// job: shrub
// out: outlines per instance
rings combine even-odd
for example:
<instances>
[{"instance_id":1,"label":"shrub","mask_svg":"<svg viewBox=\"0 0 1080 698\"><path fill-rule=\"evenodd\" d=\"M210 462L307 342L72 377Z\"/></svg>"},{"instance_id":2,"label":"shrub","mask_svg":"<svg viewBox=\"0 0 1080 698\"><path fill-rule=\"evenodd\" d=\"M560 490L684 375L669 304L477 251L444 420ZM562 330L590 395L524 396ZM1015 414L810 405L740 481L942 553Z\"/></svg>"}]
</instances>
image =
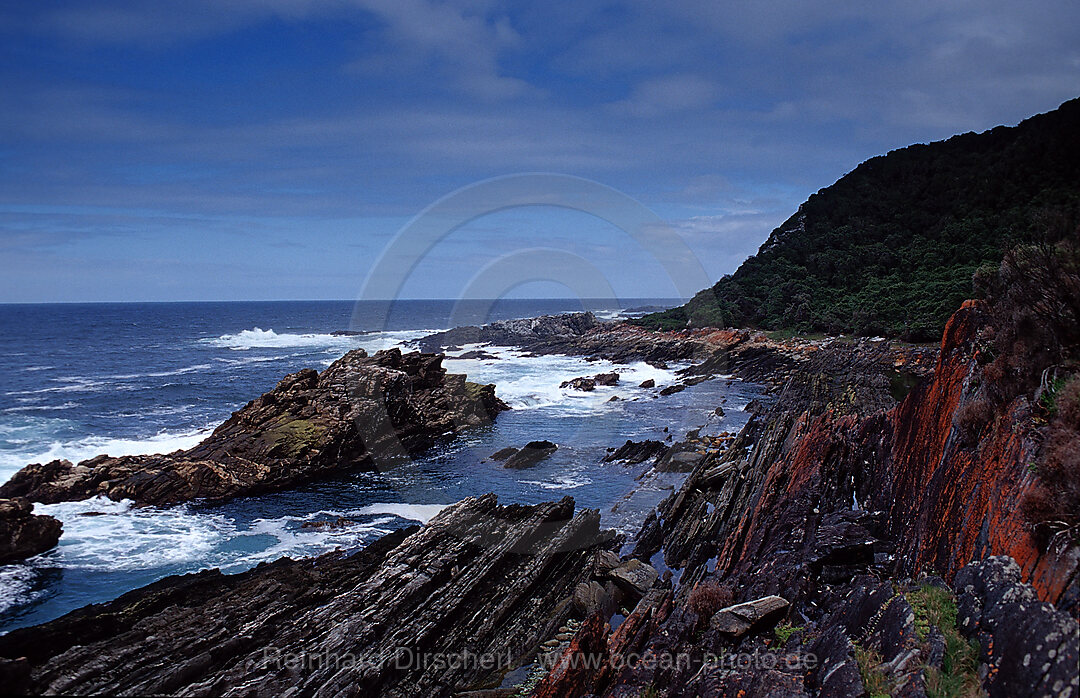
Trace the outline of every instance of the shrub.
<instances>
[{"instance_id":1,"label":"shrub","mask_svg":"<svg viewBox=\"0 0 1080 698\"><path fill-rule=\"evenodd\" d=\"M1037 481L1026 494L1022 504L1026 517L1036 525L1036 531L1045 544L1053 534L1066 531L1074 538L1080 538L1080 452L1080 377L1074 377L1058 390L1054 402L1054 415L1047 429L1045 439L1035 467Z\"/></svg>"},{"instance_id":2,"label":"shrub","mask_svg":"<svg viewBox=\"0 0 1080 698\"><path fill-rule=\"evenodd\" d=\"M994 419L994 407L985 399L975 398L957 409L953 417L953 424L957 428L961 441L966 445L974 445L983 429Z\"/></svg>"},{"instance_id":3,"label":"shrub","mask_svg":"<svg viewBox=\"0 0 1080 698\"><path fill-rule=\"evenodd\" d=\"M708 619L717 611L732 604L734 596L730 587L712 582L705 582L697 584L689 595L688 604L689 608L701 619Z\"/></svg>"}]
</instances>

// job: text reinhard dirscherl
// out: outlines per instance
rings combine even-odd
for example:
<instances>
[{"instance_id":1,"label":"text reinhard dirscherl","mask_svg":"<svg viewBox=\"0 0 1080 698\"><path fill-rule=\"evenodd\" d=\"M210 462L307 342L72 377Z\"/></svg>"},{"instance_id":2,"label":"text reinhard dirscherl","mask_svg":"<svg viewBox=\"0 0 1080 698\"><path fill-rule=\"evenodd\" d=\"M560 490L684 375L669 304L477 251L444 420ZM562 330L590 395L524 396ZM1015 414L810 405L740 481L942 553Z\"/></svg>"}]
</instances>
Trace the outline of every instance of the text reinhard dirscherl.
<instances>
[{"instance_id":1,"label":"text reinhard dirscherl","mask_svg":"<svg viewBox=\"0 0 1080 698\"><path fill-rule=\"evenodd\" d=\"M343 669L390 669L402 672L435 670L498 671L514 668L518 664L510 654L463 652L452 653L422 652L403 646L390 655L369 656L351 653L288 651L275 647L266 647L263 653L261 668L307 672L327 669L333 672ZM608 663L615 669L643 667L663 670L708 667L728 671L785 669L793 672L810 670L818 665L818 657L812 653L796 653L764 652L697 655L648 651L613 657L599 654L573 653L561 656L557 653L543 656L536 661L549 670L559 663L569 663L568 667L598 670Z\"/></svg>"}]
</instances>

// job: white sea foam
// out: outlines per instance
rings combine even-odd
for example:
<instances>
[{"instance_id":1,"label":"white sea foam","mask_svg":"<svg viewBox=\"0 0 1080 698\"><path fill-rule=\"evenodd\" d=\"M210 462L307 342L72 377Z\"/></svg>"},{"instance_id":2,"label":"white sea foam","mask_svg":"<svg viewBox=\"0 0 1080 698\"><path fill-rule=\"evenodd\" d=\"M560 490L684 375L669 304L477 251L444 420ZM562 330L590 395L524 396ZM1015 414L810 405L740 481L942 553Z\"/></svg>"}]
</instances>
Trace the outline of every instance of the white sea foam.
<instances>
[{"instance_id":1,"label":"white sea foam","mask_svg":"<svg viewBox=\"0 0 1080 698\"><path fill-rule=\"evenodd\" d=\"M125 374L104 376L104 378L114 380L133 380L150 377L168 377L195 373L212 368L211 364L199 364L195 365L171 370L156 372L152 372L141 374ZM59 379L62 380L76 380L74 379Z\"/></svg>"},{"instance_id":2,"label":"white sea foam","mask_svg":"<svg viewBox=\"0 0 1080 698\"><path fill-rule=\"evenodd\" d=\"M63 383L64 385L46 387L32 390L18 391L10 391L5 394L9 396L30 395L38 395L54 393L81 392L92 392L108 385L107 381L96 380L74 377L65 377L61 378L53 378L49 381Z\"/></svg>"},{"instance_id":3,"label":"white sea foam","mask_svg":"<svg viewBox=\"0 0 1080 698\"><path fill-rule=\"evenodd\" d=\"M0 412L7 413L32 412L43 411L59 411L71 409L78 407L80 403L69 401L59 405L25 405L18 407L6 408Z\"/></svg>"},{"instance_id":4,"label":"white sea foam","mask_svg":"<svg viewBox=\"0 0 1080 698\"><path fill-rule=\"evenodd\" d=\"M610 401L614 395L624 400L642 396L646 392L637 385L651 378L658 388L677 382L676 364L667 369L659 369L643 362L616 364L606 361L587 362L583 358L558 355L544 356L529 356L520 350L502 347L481 347L484 351L497 356L498 360L449 358L443 363L450 372L466 373L471 381L483 383L495 383L497 395L515 409L555 408L576 413L615 409L619 403ZM570 388L559 388L560 384L575 377L588 376L613 371L619 373L621 381L615 386L598 386L594 391L584 392ZM464 352L475 347L465 347Z\"/></svg>"},{"instance_id":5,"label":"white sea foam","mask_svg":"<svg viewBox=\"0 0 1080 698\"><path fill-rule=\"evenodd\" d=\"M35 506L35 513L48 514L61 520L65 528L58 551L60 565L65 568L95 570L135 570L196 564L206 560L210 554L232 531L231 521L224 516L211 514L193 514L184 506L162 509L133 507L129 501L115 502L102 497L88 500Z\"/></svg>"},{"instance_id":6,"label":"white sea foam","mask_svg":"<svg viewBox=\"0 0 1080 698\"><path fill-rule=\"evenodd\" d=\"M56 517L64 523L64 534L57 550L49 556L48 563L69 569L127 571L160 569L171 574L178 569L191 570L218 566L227 572L237 571L285 556L296 558L317 555L338 548L357 548L392 530L393 517L388 516L331 527L306 528L301 524L318 519L348 516L350 512L319 511L301 515L257 519L244 527L225 514L194 511L185 505L166 508L134 507L129 501L115 502L103 497L88 500L36 506L35 511ZM16 599L26 596L24 589L10 594Z\"/></svg>"},{"instance_id":7,"label":"white sea foam","mask_svg":"<svg viewBox=\"0 0 1080 698\"><path fill-rule=\"evenodd\" d=\"M375 332L359 335L338 335L326 333L278 333L272 329L264 330L257 327L232 334L228 334L215 338L207 338L199 341L217 347L240 351L254 349L323 348L332 353L340 353L352 349L362 347L370 351L394 347L405 348L409 342L432 333L436 330L410 330Z\"/></svg>"},{"instance_id":8,"label":"white sea foam","mask_svg":"<svg viewBox=\"0 0 1080 698\"><path fill-rule=\"evenodd\" d=\"M235 350L247 350L259 348L272 348L321 347L329 345L352 348L360 345L361 336L344 336L312 333L302 334L283 333L279 334L272 329L266 330L257 327L234 334L228 334L215 338L204 339L200 341L217 347Z\"/></svg>"},{"instance_id":9,"label":"white sea foam","mask_svg":"<svg viewBox=\"0 0 1080 698\"><path fill-rule=\"evenodd\" d=\"M352 515L368 515L389 514L400 518L417 521L426 524L440 512L449 505L439 504L429 504L375 503L349 513Z\"/></svg>"},{"instance_id":10,"label":"white sea foam","mask_svg":"<svg viewBox=\"0 0 1080 698\"><path fill-rule=\"evenodd\" d=\"M341 516L338 512L319 511L302 516L287 516L270 519L256 519L249 529L235 532L236 537L270 537L275 541L264 547L235 557L229 562L221 564L225 569L245 568L263 561L274 560L284 556L296 558L318 555L337 548L359 548L374 538L390 532L388 525L393 521L390 517L379 518L365 523L353 522L338 526L304 528L302 524L327 516L333 518Z\"/></svg>"},{"instance_id":11,"label":"white sea foam","mask_svg":"<svg viewBox=\"0 0 1080 698\"><path fill-rule=\"evenodd\" d=\"M33 592L32 587L37 575L35 567L32 560L24 563L0 565L0 615L13 607L31 602L42 593L41 591Z\"/></svg>"},{"instance_id":12,"label":"white sea foam","mask_svg":"<svg viewBox=\"0 0 1080 698\"><path fill-rule=\"evenodd\" d=\"M179 432L163 432L144 438L124 438L90 437L68 442L54 441L44 446L40 440L36 449L4 451L0 453L0 480L6 480L19 469L30 463L44 463L57 459L65 459L76 462L102 454L113 456L138 455L158 453L167 453L192 447L207 437L213 431L209 428Z\"/></svg>"},{"instance_id":13,"label":"white sea foam","mask_svg":"<svg viewBox=\"0 0 1080 698\"><path fill-rule=\"evenodd\" d=\"M527 480L523 480L522 483L537 486L543 489L552 490L561 490L574 489L588 485L593 483L592 478L571 472L558 474L551 481Z\"/></svg>"}]
</instances>

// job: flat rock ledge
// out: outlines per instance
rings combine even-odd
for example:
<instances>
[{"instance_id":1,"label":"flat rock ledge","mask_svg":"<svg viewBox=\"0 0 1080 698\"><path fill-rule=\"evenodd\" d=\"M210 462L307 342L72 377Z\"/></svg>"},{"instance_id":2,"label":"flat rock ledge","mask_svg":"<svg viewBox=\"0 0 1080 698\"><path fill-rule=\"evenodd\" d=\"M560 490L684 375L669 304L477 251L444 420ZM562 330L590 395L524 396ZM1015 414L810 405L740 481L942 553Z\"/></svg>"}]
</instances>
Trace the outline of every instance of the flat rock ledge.
<instances>
[{"instance_id":1,"label":"flat rock ledge","mask_svg":"<svg viewBox=\"0 0 1080 698\"><path fill-rule=\"evenodd\" d=\"M226 576L215 570L167 578L105 604L91 605L43 625L16 630L0 638L0 676L6 691L40 694L414 696L451 696L458 692L497 687L506 672L529 660L571 619L573 590L592 576L600 550L613 544L611 532L600 531L597 510L575 511L572 498L532 506L502 505L490 494L453 504L425 525L389 534L352 557L334 552L314 559L276 561L240 574Z\"/></svg>"},{"instance_id":2,"label":"flat rock ledge","mask_svg":"<svg viewBox=\"0 0 1080 698\"><path fill-rule=\"evenodd\" d=\"M351 351L320 374L309 368L287 376L271 391L250 402L194 448L165 455L111 457L103 455L76 464L63 460L26 466L0 488L0 497L22 497L45 503L80 500L100 495L116 500L129 499L140 505L165 505L198 499L216 501L284 489L337 471L383 467L421 451L459 431L491 422L507 406L495 396L495 386L467 382L464 375L446 373L440 354L407 353L392 348L369 356L362 350Z\"/></svg>"}]
</instances>

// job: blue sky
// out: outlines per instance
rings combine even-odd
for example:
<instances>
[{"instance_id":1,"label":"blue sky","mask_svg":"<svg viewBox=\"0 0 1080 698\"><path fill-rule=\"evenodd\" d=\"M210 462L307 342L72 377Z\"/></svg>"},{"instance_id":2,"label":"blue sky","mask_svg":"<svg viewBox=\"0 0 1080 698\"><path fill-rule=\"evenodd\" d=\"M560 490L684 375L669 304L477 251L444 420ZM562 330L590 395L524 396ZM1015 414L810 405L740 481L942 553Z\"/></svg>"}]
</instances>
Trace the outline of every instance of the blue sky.
<instances>
[{"instance_id":1,"label":"blue sky","mask_svg":"<svg viewBox=\"0 0 1080 698\"><path fill-rule=\"evenodd\" d=\"M0 302L356 298L381 251L407 222L441 197L487 178L526 172L549 172L583 177L617 189L653 210L681 235L712 281L730 271L808 196L871 156L912 143L1019 121L1080 94L1080 2L1056 0L1034 4L988 1L880 3L802 2L583 2L550 4L407 0L198 0L155 2L43 1L0 3ZM584 212L533 205L481 216L428 249L400 291L405 297L457 297L480 270L522 249L548 248L579 256L623 297L676 296L670 275L623 231ZM519 295L564 295L565 286L532 281L512 291ZM540 257L534 278L559 278Z\"/></svg>"}]
</instances>

